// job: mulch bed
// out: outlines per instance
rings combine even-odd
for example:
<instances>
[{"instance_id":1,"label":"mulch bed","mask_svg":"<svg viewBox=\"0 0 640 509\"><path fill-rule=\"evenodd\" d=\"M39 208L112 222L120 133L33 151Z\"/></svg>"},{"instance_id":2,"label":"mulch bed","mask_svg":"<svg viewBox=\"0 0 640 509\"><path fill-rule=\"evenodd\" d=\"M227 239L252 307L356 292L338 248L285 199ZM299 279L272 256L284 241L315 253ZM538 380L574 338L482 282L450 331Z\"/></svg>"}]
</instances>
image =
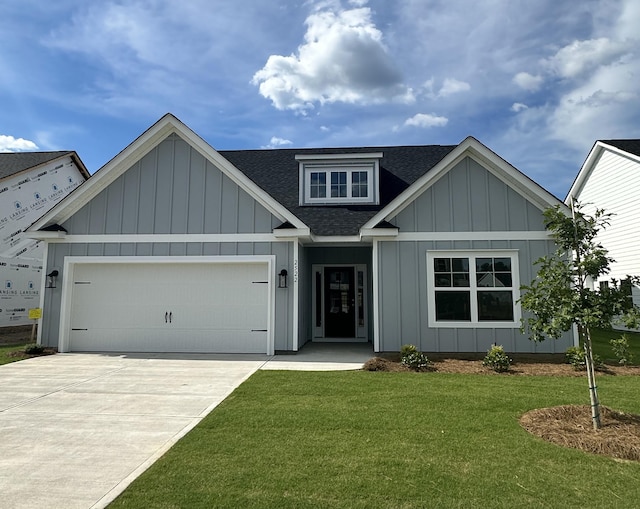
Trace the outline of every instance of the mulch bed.
<instances>
[{"instance_id":1,"label":"mulch bed","mask_svg":"<svg viewBox=\"0 0 640 509\"><path fill-rule=\"evenodd\" d=\"M640 415L627 414L600 406L602 426L598 431L593 429L591 418L591 411L589 405L566 405L557 407L538 409L527 412L520 419L521 426L532 434L555 444L624 460L640 461Z\"/></svg>"},{"instance_id":2,"label":"mulch bed","mask_svg":"<svg viewBox=\"0 0 640 509\"><path fill-rule=\"evenodd\" d=\"M602 428L597 431L593 429L589 405L567 405L557 407L537 409L525 413L520 420L521 426L530 433L542 439L561 446L578 449L586 452L604 455L621 460L640 461L640 415L627 414L601 406L601 414ZM532 375L574 377L586 377L585 370L575 370L570 364L556 362L537 362L526 359L512 364L510 370L505 373L498 373L482 365L482 360L441 358L431 362L428 372L443 373L478 374L484 375L507 376ZM397 358L375 357L366 362L363 369L371 371L405 372L412 371L399 363ZM597 376L640 375L640 366L627 366L607 365L600 369Z\"/></svg>"},{"instance_id":3,"label":"mulch bed","mask_svg":"<svg viewBox=\"0 0 640 509\"><path fill-rule=\"evenodd\" d=\"M526 358L518 362L512 363L510 369L504 373L498 373L489 368L482 365L482 360L474 359L444 358L434 358L428 371L442 373L478 374L501 376L535 375L554 376L585 377L585 371L575 369L570 364L559 362L538 362L533 359ZM364 370L379 371L402 372L411 370L399 363L395 357L374 357L365 363ZM606 365L598 370L598 374L613 375L640 375L640 366L628 366Z\"/></svg>"}]
</instances>

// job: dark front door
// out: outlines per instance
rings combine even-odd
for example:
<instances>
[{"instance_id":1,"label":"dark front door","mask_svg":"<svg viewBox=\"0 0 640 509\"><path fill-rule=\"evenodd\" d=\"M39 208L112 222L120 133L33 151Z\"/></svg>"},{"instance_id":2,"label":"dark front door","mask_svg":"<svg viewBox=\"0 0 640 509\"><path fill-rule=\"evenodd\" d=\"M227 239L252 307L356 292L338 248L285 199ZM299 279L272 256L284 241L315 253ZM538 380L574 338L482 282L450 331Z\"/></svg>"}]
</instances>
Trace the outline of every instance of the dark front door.
<instances>
[{"instance_id":1,"label":"dark front door","mask_svg":"<svg viewBox=\"0 0 640 509\"><path fill-rule=\"evenodd\" d=\"M325 267L324 272L324 301L325 325L324 336L328 338L355 338L355 288L354 267Z\"/></svg>"}]
</instances>

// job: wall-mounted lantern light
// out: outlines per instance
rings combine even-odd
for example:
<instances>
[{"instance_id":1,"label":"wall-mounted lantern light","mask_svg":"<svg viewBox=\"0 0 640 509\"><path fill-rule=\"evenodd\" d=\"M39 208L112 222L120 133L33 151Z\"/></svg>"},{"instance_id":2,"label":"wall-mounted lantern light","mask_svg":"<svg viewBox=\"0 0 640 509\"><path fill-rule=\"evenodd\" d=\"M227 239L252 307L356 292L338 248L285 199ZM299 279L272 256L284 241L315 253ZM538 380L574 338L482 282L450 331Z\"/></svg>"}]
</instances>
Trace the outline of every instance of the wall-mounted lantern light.
<instances>
[{"instance_id":1,"label":"wall-mounted lantern light","mask_svg":"<svg viewBox=\"0 0 640 509\"><path fill-rule=\"evenodd\" d=\"M287 288L287 281L288 273L286 269L282 269L278 275L278 287L281 288Z\"/></svg>"},{"instance_id":2,"label":"wall-mounted lantern light","mask_svg":"<svg viewBox=\"0 0 640 509\"><path fill-rule=\"evenodd\" d=\"M56 283L59 272L58 270L53 270L48 274L47 275L46 288L56 288Z\"/></svg>"}]
</instances>

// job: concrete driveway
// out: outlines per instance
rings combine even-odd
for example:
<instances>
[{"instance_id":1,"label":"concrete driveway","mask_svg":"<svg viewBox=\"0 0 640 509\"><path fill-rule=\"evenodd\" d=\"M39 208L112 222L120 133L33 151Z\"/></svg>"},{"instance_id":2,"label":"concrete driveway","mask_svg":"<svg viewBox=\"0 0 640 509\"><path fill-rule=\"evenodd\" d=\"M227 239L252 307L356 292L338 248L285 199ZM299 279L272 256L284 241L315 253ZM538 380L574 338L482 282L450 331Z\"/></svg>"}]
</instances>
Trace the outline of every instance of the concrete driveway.
<instances>
[{"instance_id":1,"label":"concrete driveway","mask_svg":"<svg viewBox=\"0 0 640 509\"><path fill-rule=\"evenodd\" d=\"M106 506L129 484L192 428L242 382L269 360L266 356L225 356L219 355L151 356L83 354L58 354L0 366L0 505L4 508L44 508L86 509Z\"/></svg>"},{"instance_id":2,"label":"concrete driveway","mask_svg":"<svg viewBox=\"0 0 640 509\"><path fill-rule=\"evenodd\" d=\"M308 344L295 355L279 355L272 357L262 355L57 354L0 366L0 505L3 509L26 508L86 509L104 507L233 391L240 384L258 369L313 370L357 370L373 354L369 344Z\"/></svg>"}]
</instances>

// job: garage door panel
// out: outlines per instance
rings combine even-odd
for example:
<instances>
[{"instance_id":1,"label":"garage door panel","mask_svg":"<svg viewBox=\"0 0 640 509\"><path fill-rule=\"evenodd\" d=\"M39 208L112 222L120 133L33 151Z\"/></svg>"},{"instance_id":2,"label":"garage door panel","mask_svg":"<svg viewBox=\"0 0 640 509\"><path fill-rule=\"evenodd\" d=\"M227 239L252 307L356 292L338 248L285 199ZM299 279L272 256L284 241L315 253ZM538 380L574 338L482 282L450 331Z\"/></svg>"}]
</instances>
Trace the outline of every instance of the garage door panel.
<instances>
[{"instance_id":1,"label":"garage door panel","mask_svg":"<svg viewBox=\"0 0 640 509\"><path fill-rule=\"evenodd\" d=\"M232 330L225 331L219 330L214 331L189 329L185 330L178 329L168 332L164 330L151 331L142 329L135 336L131 336L131 329L113 329L93 329L89 331L72 331L72 343L74 347L71 351L130 352L191 353L265 353L267 341L267 332L263 331L252 332ZM136 338L127 342L126 337Z\"/></svg>"},{"instance_id":2,"label":"garage door panel","mask_svg":"<svg viewBox=\"0 0 640 509\"><path fill-rule=\"evenodd\" d=\"M69 346L71 351L172 352L251 353L266 353L268 349L269 302L268 263L186 263L76 264L72 286Z\"/></svg>"}]
</instances>

